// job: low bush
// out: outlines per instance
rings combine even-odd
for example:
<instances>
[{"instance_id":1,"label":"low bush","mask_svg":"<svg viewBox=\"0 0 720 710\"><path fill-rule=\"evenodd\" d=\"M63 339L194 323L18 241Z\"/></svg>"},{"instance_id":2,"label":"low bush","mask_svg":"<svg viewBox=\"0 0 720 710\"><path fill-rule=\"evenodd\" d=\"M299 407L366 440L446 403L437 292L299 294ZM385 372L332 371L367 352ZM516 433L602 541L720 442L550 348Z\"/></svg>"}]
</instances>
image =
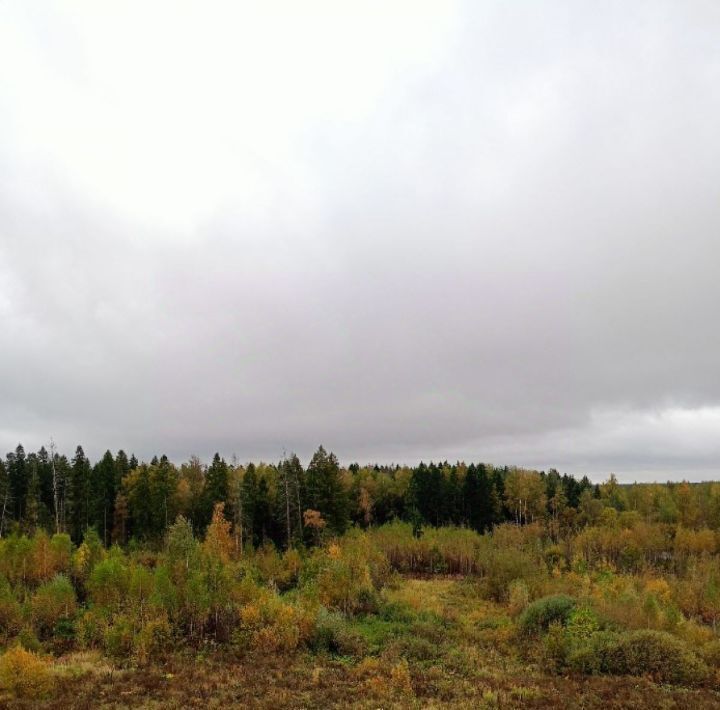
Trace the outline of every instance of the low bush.
<instances>
[{"instance_id":1,"label":"low bush","mask_svg":"<svg viewBox=\"0 0 720 710\"><path fill-rule=\"evenodd\" d=\"M341 656L361 657L367 653L368 647L367 643L363 636L351 628L347 621L341 614L321 608L318 614L317 620L313 634L308 640L309 647L316 652L325 652Z\"/></svg>"},{"instance_id":2,"label":"low bush","mask_svg":"<svg viewBox=\"0 0 720 710\"><path fill-rule=\"evenodd\" d=\"M593 610L585 606L581 606L574 609L570 614L567 620L567 630L570 637L575 642L589 639L600 629L600 623L598 618Z\"/></svg>"},{"instance_id":3,"label":"low bush","mask_svg":"<svg viewBox=\"0 0 720 710\"><path fill-rule=\"evenodd\" d=\"M607 659L611 649L617 645L618 639L618 634L608 631L601 631L584 640L584 642L578 643L570 649L566 661L567 668L573 672L585 675L595 675L607 672Z\"/></svg>"},{"instance_id":4,"label":"low bush","mask_svg":"<svg viewBox=\"0 0 720 710\"><path fill-rule=\"evenodd\" d=\"M547 629L551 623L557 621L564 625L577 605L577 600L567 595L561 594L541 598L529 605L519 618L519 626L522 633L527 635L536 634Z\"/></svg>"},{"instance_id":5,"label":"low bush","mask_svg":"<svg viewBox=\"0 0 720 710\"><path fill-rule=\"evenodd\" d=\"M136 635L134 642L134 648L135 654L139 662L144 665L149 663L155 658L166 651L170 646L172 639L172 629L166 616L164 616L148 621Z\"/></svg>"},{"instance_id":6,"label":"low bush","mask_svg":"<svg viewBox=\"0 0 720 710\"><path fill-rule=\"evenodd\" d=\"M11 636L15 634L21 629L23 620L22 610L21 606L15 597L8 583L5 579L0 577L0 636L6 641Z\"/></svg>"},{"instance_id":7,"label":"low bush","mask_svg":"<svg viewBox=\"0 0 720 710\"><path fill-rule=\"evenodd\" d=\"M677 638L665 632L649 630L640 630L621 635L616 643L606 650L605 667L608 673L622 675L650 675L657 681L683 685L696 685L708 677L708 668L703 661Z\"/></svg>"},{"instance_id":8,"label":"low bush","mask_svg":"<svg viewBox=\"0 0 720 710\"><path fill-rule=\"evenodd\" d=\"M105 653L109 656L119 659L129 658L132 654L134 649L134 634L132 622L127 616L118 614L113 619L113 623L105 628L103 636L103 644Z\"/></svg>"},{"instance_id":9,"label":"low bush","mask_svg":"<svg viewBox=\"0 0 720 710\"><path fill-rule=\"evenodd\" d=\"M415 614L409 604L402 602L391 602L383 605L377 612L377 616L385 621L404 623L411 623L415 618Z\"/></svg>"},{"instance_id":10,"label":"low bush","mask_svg":"<svg viewBox=\"0 0 720 710\"><path fill-rule=\"evenodd\" d=\"M35 653L17 645L6 651L0 658L0 686L15 694L19 698L36 700L44 696L51 690L53 683L53 678L45 660Z\"/></svg>"},{"instance_id":11,"label":"low bush","mask_svg":"<svg viewBox=\"0 0 720 710\"><path fill-rule=\"evenodd\" d=\"M550 623L547 633L543 639L543 656L544 664L549 671L556 672L565 668L568 657L571 647L571 640L565 629L560 621L554 621Z\"/></svg>"}]
</instances>

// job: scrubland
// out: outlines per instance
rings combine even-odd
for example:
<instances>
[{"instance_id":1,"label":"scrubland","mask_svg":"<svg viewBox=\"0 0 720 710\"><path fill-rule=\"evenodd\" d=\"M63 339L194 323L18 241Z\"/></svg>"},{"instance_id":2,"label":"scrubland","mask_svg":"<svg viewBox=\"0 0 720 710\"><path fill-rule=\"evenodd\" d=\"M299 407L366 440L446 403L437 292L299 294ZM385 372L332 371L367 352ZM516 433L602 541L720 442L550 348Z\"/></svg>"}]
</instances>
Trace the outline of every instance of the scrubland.
<instances>
[{"instance_id":1,"label":"scrubland","mask_svg":"<svg viewBox=\"0 0 720 710\"><path fill-rule=\"evenodd\" d=\"M648 523L631 513L607 514L600 523L557 538L542 524L501 524L485 535L462 527L423 528L399 522L321 539L316 547L280 551L269 545L239 554L219 504L203 540L197 540L188 521L178 518L160 547L105 548L92 530L78 547L65 535L13 535L0 541L0 703L7 707L223 707L234 704L252 707L637 707L720 707L720 578L718 533L709 529L687 529L675 524Z\"/></svg>"}]
</instances>

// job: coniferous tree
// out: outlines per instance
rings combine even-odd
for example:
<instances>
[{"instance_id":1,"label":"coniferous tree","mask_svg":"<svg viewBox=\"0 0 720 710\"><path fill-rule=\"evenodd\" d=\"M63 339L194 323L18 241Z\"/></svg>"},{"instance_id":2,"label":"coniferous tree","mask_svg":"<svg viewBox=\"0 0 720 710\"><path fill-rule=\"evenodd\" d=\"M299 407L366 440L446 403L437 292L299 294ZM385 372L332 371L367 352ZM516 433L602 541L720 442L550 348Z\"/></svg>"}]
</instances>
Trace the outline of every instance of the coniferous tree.
<instances>
[{"instance_id":1,"label":"coniferous tree","mask_svg":"<svg viewBox=\"0 0 720 710\"><path fill-rule=\"evenodd\" d=\"M73 540L78 544L82 541L84 534L90 523L90 486L91 472L90 463L84 453L82 446L78 446L71 465L68 503L70 523L70 533Z\"/></svg>"},{"instance_id":2,"label":"coniferous tree","mask_svg":"<svg viewBox=\"0 0 720 710\"><path fill-rule=\"evenodd\" d=\"M258 480L254 514L254 543L256 547L263 545L271 538L273 531L273 521L272 508L268 483L266 476L261 476Z\"/></svg>"},{"instance_id":3,"label":"coniferous tree","mask_svg":"<svg viewBox=\"0 0 720 710\"><path fill-rule=\"evenodd\" d=\"M443 520L445 524L449 524L456 525L460 524L462 517L462 488L458 473L457 466L452 466L445 481L444 501L445 505Z\"/></svg>"},{"instance_id":4,"label":"coniferous tree","mask_svg":"<svg viewBox=\"0 0 720 710\"><path fill-rule=\"evenodd\" d=\"M158 537L164 533L176 516L176 495L178 480L177 469L164 454L157 465L150 467L150 480L151 496L155 513L152 533Z\"/></svg>"},{"instance_id":5,"label":"coniferous tree","mask_svg":"<svg viewBox=\"0 0 720 710\"><path fill-rule=\"evenodd\" d=\"M24 511L24 517L22 521L22 527L30 533L34 533L40 526L43 521L41 494L40 479L35 455L31 454L28 458L29 482Z\"/></svg>"},{"instance_id":6,"label":"coniferous tree","mask_svg":"<svg viewBox=\"0 0 720 710\"><path fill-rule=\"evenodd\" d=\"M304 473L298 457L293 453L289 458L285 458L278 467L277 511L276 515L284 532L284 544L289 548L302 540L302 496L301 489Z\"/></svg>"},{"instance_id":7,"label":"coniferous tree","mask_svg":"<svg viewBox=\"0 0 720 710\"><path fill-rule=\"evenodd\" d=\"M129 535L140 539L148 539L153 537L156 532L154 521L156 517L150 479L150 467L144 463L139 465L126 477L124 485L124 495L127 499Z\"/></svg>"},{"instance_id":8,"label":"coniferous tree","mask_svg":"<svg viewBox=\"0 0 720 710\"><path fill-rule=\"evenodd\" d=\"M0 459L0 538L4 535L5 528L8 512L11 506L9 477L7 467L4 462Z\"/></svg>"},{"instance_id":9,"label":"coniferous tree","mask_svg":"<svg viewBox=\"0 0 720 710\"><path fill-rule=\"evenodd\" d=\"M93 502L92 521L105 546L109 546L114 519L114 509L117 492L117 473L115 461L110 451L107 450L101 460L97 462L93 468L91 481Z\"/></svg>"},{"instance_id":10,"label":"coniferous tree","mask_svg":"<svg viewBox=\"0 0 720 710\"><path fill-rule=\"evenodd\" d=\"M247 543L255 545L255 515L258 493L258 483L255 463L249 463L244 474L241 486L239 519L240 521L240 532L243 542L243 547Z\"/></svg>"},{"instance_id":11,"label":"coniferous tree","mask_svg":"<svg viewBox=\"0 0 720 710\"><path fill-rule=\"evenodd\" d=\"M15 450L7 454L7 463L10 491L10 500L12 503L12 516L16 521L20 522L23 516L29 483L29 478L26 457L24 447L19 443Z\"/></svg>"},{"instance_id":12,"label":"coniferous tree","mask_svg":"<svg viewBox=\"0 0 720 710\"><path fill-rule=\"evenodd\" d=\"M127 455L121 448L115 458L115 487L118 492L120 490L124 477L130 472L131 468Z\"/></svg>"},{"instance_id":13,"label":"coniferous tree","mask_svg":"<svg viewBox=\"0 0 720 710\"><path fill-rule=\"evenodd\" d=\"M53 480L53 506L55 509L55 531L60 532L65 531L67 526L67 507L68 489L70 485L72 468L70 463L65 455L61 455L54 451L54 446L51 445L51 460Z\"/></svg>"},{"instance_id":14,"label":"coniferous tree","mask_svg":"<svg viewBox=\"0 0 720 710\"><path fill-rule=\"evenodd\" d=\"M486 466L482 463L477 465L477 470L479 489L479 519L480 527L477 529L481 532L485 532L491 529L498 520L498 515L500 502L496 492L496 488L492 479L488 473Z\"/></svg>"},{"instance_id":15,"label":"coniferous tree","mask_svg":"<svg viewBox=\"0 0 720 710\"><path fill-rule=\"evenodd\" d=\"M200 529L204 513L204 507L203 492L205 480L205 469L198 456L192 456L188 462L180 467L177 495L180 512L196 529Z\"/></svg>"},{"instance_id":16,"label":"coniferous tree","mask_svg":"<svg viewBox=\"0 0 720 710\"><path fill-rule=\"evenodd\" d=\"M220 457L219 453L216 453L211 464L208 468L206 475L203 495L204 501L204 527L209 524L216 503L226 503L229 496L229 473L228 466L224 459ZM227 516L233 514L229 510L223 509L224 514Z\"/></svg>"},{"instance_id":17,"label":"coniferous tree","mask_svg":"<svg viewBox=\"0 0 720 710\"><path fill-rule=\"evenodd\" d=\"M318 511L325 521L330 532L340 534L345 531L349 523L349 509L347 495L341 479L339 462L333 453L328 454L321 445L311 460L306 473L307 508Z\"/></svg>"},{"instance_id":18,"label":"coniferous tree","mask_svg":"<svg viewBox=\"0 0 720 710\"><path fill-rule=\"evenodd\" d=\"M53 465L48 452L43 445L37 453L37 466L40 492L39 497L43 510L43 515L46 516L54 513L53 476Z\"/></svg>"}]
</instances>

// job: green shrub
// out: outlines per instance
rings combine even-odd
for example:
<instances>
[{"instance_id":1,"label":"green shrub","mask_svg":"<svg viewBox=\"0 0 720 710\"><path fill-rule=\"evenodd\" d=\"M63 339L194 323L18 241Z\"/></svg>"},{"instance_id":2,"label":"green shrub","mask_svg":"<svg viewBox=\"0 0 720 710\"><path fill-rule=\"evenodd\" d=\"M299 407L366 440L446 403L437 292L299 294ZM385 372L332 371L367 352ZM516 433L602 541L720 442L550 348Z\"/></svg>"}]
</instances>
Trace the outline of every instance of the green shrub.
<instances>
[{"instance_id":1,"label":"green shrub","mask_svg":"<svg viewBox=\"0 0 720 710\"><path fill-rule=\"evenodd\" d=\"M568 595L561 594L541 598L529 605L519 618L519 627L525 635L536 634L547 629L552 622L556 621L565 624L576 606L578 601Z\"/></svg>"},{"instance_id":2,"label":"green shrub","mask_svg":"<svg viewBox=\"0 0 720 710\"><path fill-rule=\"evenodd\" d=\"M519 549L494 549L488 551L487 556L482 558L482 566L483 578L481 584L481 591L484 597L499 602L507 602L511 582L521 579L528 588L535 588L540 580L547 575L545 567L540 568L537 561L528 553Z\"/></svg>"},{"instance_id":3,"label":"green shrub","mask_svg":"<svg viewBox=\"0 0 720 710\"><path fill-rule=\"evenodd\" d=\"M574 641L580 641L588 639L599 630L600 626L598 618L594 611L587 607L583 606L574 609L569 616L567 622L567 628L570 638Z\"/></svg>"},{"instance_id":4,"label":"green shrub","mask_svg":"<svg viewBox=\"0 0 720 710\"><path fill-rule=\"evenodd\" d=\"M43 648L41 643L31 626L24 626L21 630L17 637L16 642L25 649L37 653L42 652Z\"/></svg>"},{"instance_id":5,"label":"green shrub","mask_svg":"<svg viewBox=\"0 0 720 710\"><path fill-rule=\"evenodd\" d=\"M566 665L571 671L585 675L595 675L608 672L607 661L609 650L617 644L618 636L615 632L596 632L590 637L574 646L570 651L567 658Z\"/></svg>"},{"instance_id":6,"label":"green shrub","mask_svg":"<svg viewBox=\"0 0 720 710\"><path fill-rule=\"evenodd\" d=\"M622 675L650 675L657 681L683 685L696 685L708 677L708 669L704 662L679 639L665 632L650 630L641 630L621 635L616 644L608 648L605 663L608 673Z\"/></svg>"},{"instance_id":7,"label":"green shrub","mask_svg":"<svg viewBox=\"0 0 720 710\"><path fill-rule=\"evenodd\" d=\"M438 646L447 639L447 627L443 625L439 619L429 620L421 619L411 624L408 633L412 635L426 640Z\"/></svg>"},{"instance_id":8,"label":"green shrub","mask_svg":"<svg viewBox=\"0 0 720 710\"><path fill-rule=\"evenodd\" d=\"M399 640L398 645L400 655L407 659L415 661L428 661L437 659L442 652L442 648L437 644L425 638L409 635Z\"/></svg>"},{"instance_id":9,"label":"green shrub","mask_svg":"<svg viewBox=\"0 0 720 710\"><path fill-rule=\"evenodd\" d=\"M385 621L404 623L411 623L415 618L415 614L409 604L402 602L391 602L381 606L376 615Z\"/></svg>"},{"instance_id":10,"label":"green shrub","mask_svg":"<svg viewBox=\"0 0 720 710\"><path fill-rule=\"evenodd\" d=\"M87 584L90 598L94 605L111 611L119 610L127 598L127 594L130 582L130 572L122 559L117 556L111 556L97 563L91 572Z\"/></svg>"},{"instance_id":11,"label":"green shrub","mask_svg":"<svg viewBox=\"0 0 720 710\"><path fill-rule=\"evenodd\" d=\"M74 589L68 578L63 575L58 575L50 581L40 586L31 599L30 605L33 624L40 635L52 633L58 623L62 620L71 618L76 613L76 598Z\"/></svg>"},{"instance_id":12,"label":"green shrub","mask_svg":"<svg viewBox=\"0 0 720 710\"><path fill-rule=\"evenodd\" d=\"M91 609L86 611L78 620L76 626L76 637L78 642L82 648L87 649L98 648L103 645L105 632L107 628L107 619L105 615L95 610Z\"/></svg>"},{"instance_id":13,"label":"green shrub","mask_svg":"<svg viewBox=\"0 0 720 710\"><path fill-rule=\"evenodd\" d=\"M552 621L549 626L547 633L543 639L543 656L546 666L550 671L555 672L562 670L565 667L570 649L570 639L565 629L560 621Z\"/></svg>"},{"instance_id":14,"label":"green shrub","mask_svg":"<svg viewBox=\"0 0 720 710\"><path fill-rule=\"evenodd\" d=\"M132 623L128 617L124 615L117 615L113 620L113 624L105 628L103 642L105 651L109 656L122 659L127 658L132 654L134 647L134 635Z\"/></svg>"},{"instance_id":15,"label":"green shrub","mask_svg":"<svg viewBox=\"0 0 720 710\"><path fill-rule=\"evenodd\" d=\"M21 606L15 597L6 579L0 577L0 633L6 640L10 636L17 633L21 629L23 620Z\"/></svg>"},{"instance_id":16,"label":"green shrub","mask_svg":"<svg viewBox=\"0 0 720 710\"><path fill-rule=\"evenodd\" d=\"M330 653L335 655L360 657L366 654L368 649L366 641L362 635L352 629L345 618L337 612L330 612L321 607L313 635L309 640L308 644L313 651Z\"/></svg>"},{"instance_id":17,"label":"green shrub","mask_svg":"<svg viewBox=\"0 0 720 710\"><path fill-rule=\"evenodd\" d=\"M594 634L583 644L579 646L570 653L567 664L570 669L576 672L585 674L640 675L651 675L655 681L690 686L703 682L708 676L708 669L705 663L679 639L665 632L650 630L642 630L621 634L606 632L599 632Z\"/></svg>"},{"instance_id":18,"label":"green shrub","mask_svg":"<svg viewBox=\"0 0 720 710\"><path fill-rule=\"evenodd\" d=\"M167 618L162 616L158 618L148 621L136 636L134 641L135 653L140 663L144 664L148 663L159 654L163 652L170 646L172 639L172 630Z\"/></svg>"}]
</instances>

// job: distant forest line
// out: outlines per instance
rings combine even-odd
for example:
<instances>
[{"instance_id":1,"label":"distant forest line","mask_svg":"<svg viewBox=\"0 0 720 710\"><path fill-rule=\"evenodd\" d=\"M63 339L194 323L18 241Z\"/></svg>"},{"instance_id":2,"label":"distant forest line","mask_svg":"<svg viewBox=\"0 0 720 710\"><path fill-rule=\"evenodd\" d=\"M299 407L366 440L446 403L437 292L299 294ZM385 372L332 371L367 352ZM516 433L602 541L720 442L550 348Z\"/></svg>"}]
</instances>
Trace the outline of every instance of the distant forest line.
<instances>
[{"instance_id":1,"label":"distant forest line","mask_svg":"<svg viewBox=\"0 0 720 710\"><path fill-rule=\"evenodd\" d=\"M614 516L693 527L720 528L720 483L619 484L613 475L602 485L551 469L547 472L478 463L421 463L416 466L340 466L337 457L320 446L306 468L294 454L276 464L254 463L233 466L217 453L208 466L195 457L177 467L165 455L144 463L120 450L115 456L109 451L93 464L78 445L73 458L45 448L28 454L20 444L0 462L0 533L45 531L66 532L78 543L93 528L105 545L160 542L177 516L184 516L201 535L208 526L216 503L222 503L238 547L257 547L270 542L280 547L310 544L328 535L340 535L353 525L365 528L396 520L411 522L419 535L423 526L464 526L483 533L502 523L544 522L557 534L600 523Z\"/></svg>"}]
</instances>

